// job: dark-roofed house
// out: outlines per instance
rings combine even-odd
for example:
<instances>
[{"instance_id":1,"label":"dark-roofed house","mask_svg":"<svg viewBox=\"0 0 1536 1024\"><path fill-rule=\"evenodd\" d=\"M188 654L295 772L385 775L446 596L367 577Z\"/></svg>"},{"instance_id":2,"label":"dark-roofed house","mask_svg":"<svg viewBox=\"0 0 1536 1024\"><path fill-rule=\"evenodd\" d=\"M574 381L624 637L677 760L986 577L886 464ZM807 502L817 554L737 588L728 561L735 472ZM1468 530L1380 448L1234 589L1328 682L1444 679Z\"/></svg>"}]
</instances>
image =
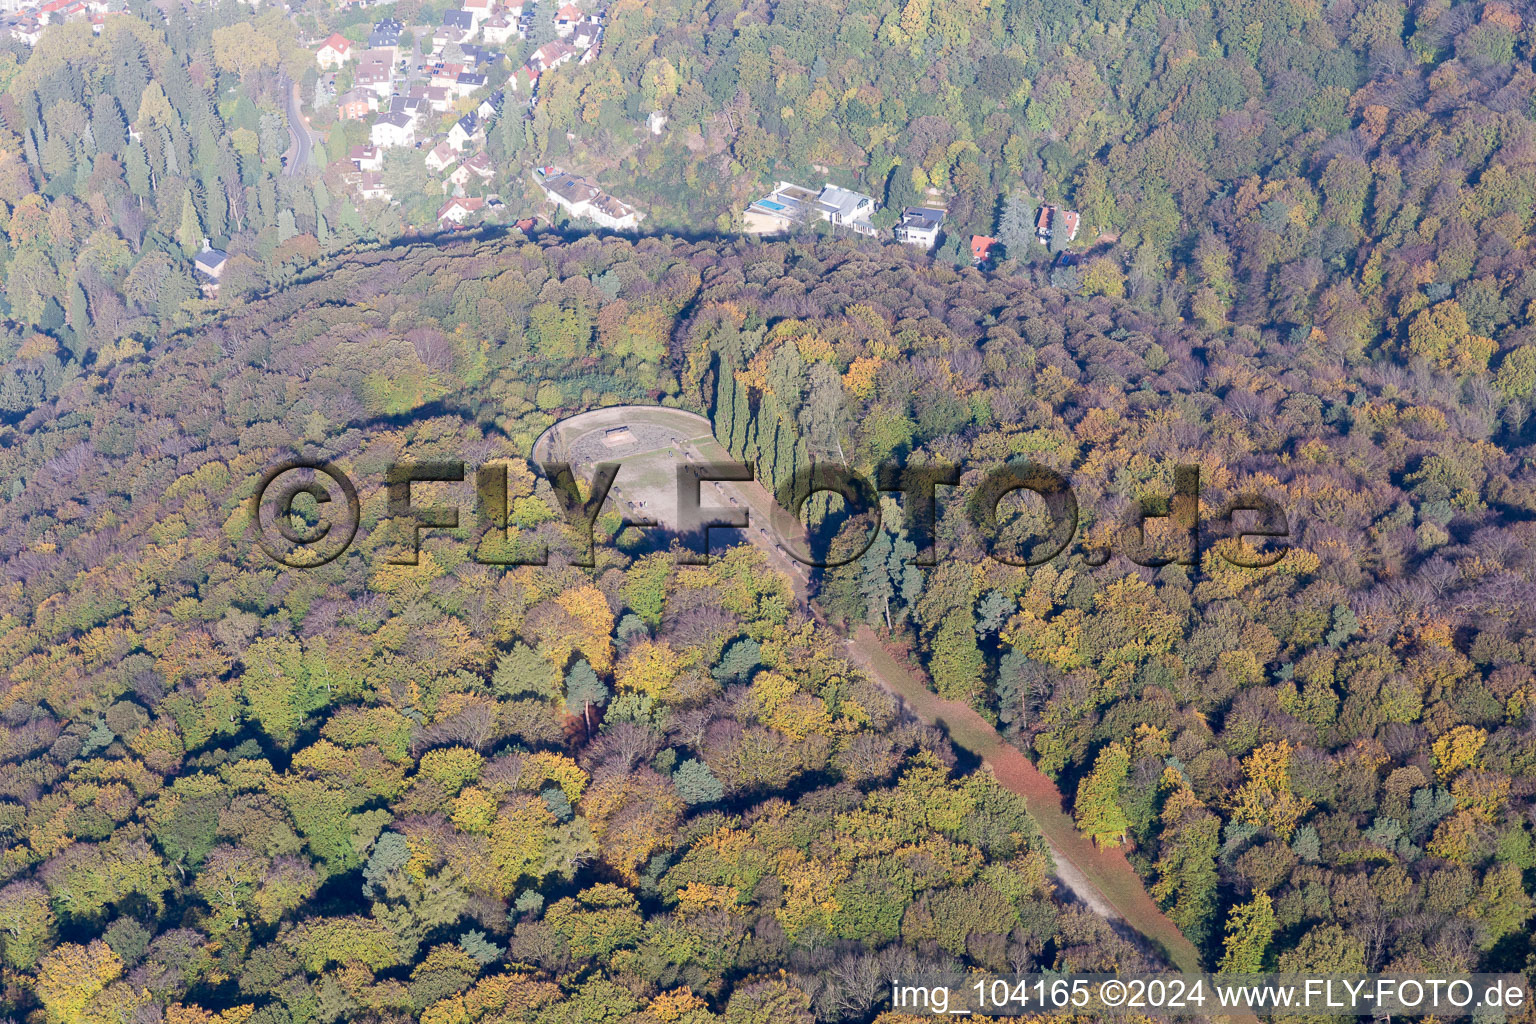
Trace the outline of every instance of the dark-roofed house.
<instances>
[{"instance_id":1,"label":"dark-roofed house","mask_svg":"<svg viewBox=\"0 0 1536 1024\"><path fill-rule=\"evenodd\" d=\"M398 19L386 18L375 25L369 36L368 45L369 49L389 49L392 57L399 44L400 37L403 31L403 25Z\"/></svg>"},{"instance_id":2,"label":"dark-roofed house","mask_svg":"<svg viewBox=\"0 0 1536 1024\"><path fill-rule=\"evenodd\" d=\"M211 248L207 239L203 239L203 249L194 258L194 267L201 292L206 299L218 296L219 279L228 260L227 254L221 250Z\"/></svg>"},{"instance_id":3,"label":"dark-roofed house","mask_svg":"<svg viewBox=\"0 0 1536 1024\"><path fill-rule=\"evenodd\" d=\"M458 119L449 131L447 138L447 143L456 150L463 151L480 131L479 119L473 111Z\"/></svg>"},{"instance_id":4,"label":"dark-roofed house","mask_svg":"<svg viewBox=\"0 0 1536 1024\"><path fill-rule=\"evenodd\" d=\"M372 144L382 149L413 146L415 142L414 119L408 114L401 112L393 112L379 116L372 126L370 132Z\"/></svg>"},{"instance_id":5,"label":"dark-roofed house","mask_svg":"<svg viewBox=\"0 0 1536 1024\"><path fill-rule=\"evenodd\" d=\"M895 228L895 238L901 243L918 246L930 251L935 246L945 215L945 210L929 208L909 208L904 209L901 221Z\"/></svg>"},{"instance_id":6,"label":"dark-roofed house","mask_svg":"<svg viewBox=\"0 0 1536 1024\"><path fill-rule=\"evenodd\" d=\"M194 258L194 265L196 270L212 280L217 280L220 276L228 259L227 253L221 250L212 248L205 238L202 249Z\"/></svg>"}]
</instances>

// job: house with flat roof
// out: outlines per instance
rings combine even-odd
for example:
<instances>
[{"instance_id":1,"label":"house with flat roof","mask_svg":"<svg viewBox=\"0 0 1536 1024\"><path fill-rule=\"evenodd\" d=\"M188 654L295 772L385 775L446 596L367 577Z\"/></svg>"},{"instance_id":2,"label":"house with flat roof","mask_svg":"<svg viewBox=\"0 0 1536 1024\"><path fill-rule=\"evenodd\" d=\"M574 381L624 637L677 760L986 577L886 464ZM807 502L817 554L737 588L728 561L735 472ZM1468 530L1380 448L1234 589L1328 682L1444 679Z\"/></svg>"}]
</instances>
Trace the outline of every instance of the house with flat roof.
<instances>
[{"instance_id":1,"label":"house with flat roof","mask_svg":"<svg viewBox=\"0 0 1536 1024\"><path fill-rule=\"evenodd\" d=\"M895 227L895 238L899 242L920 247L930 251L936 244L947 211L933 208L909 207L904 209L900 223Z\"/></svg>"},{"instance_id":2,"label":"house with flat roof","mask_svg":"<svg viewBox=\"0 0 1536 1024\"><path fill-rule=\"evenodd\" d=\"M745 232L755 234L775 234L820 220L872 237L877 233L870 220L878 205L872 197L827 182L819 193L790 182L780 181L770 195L749 204L743 215Z\"/></svg>"}]
</instances>

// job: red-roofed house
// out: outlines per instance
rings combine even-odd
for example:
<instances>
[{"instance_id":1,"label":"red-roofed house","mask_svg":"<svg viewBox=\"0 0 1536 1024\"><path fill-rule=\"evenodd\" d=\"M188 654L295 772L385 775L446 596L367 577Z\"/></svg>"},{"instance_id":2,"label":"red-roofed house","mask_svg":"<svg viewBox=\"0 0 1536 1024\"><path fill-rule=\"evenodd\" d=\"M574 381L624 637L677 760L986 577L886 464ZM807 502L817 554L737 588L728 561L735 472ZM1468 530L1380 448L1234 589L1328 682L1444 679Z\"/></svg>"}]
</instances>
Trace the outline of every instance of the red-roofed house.
<instances>
[{"instance_id":1,"label":"red-roofed house","mask_svg":"<svg viewBox=\"0 0 1536 1024\"><path fill-rule=\"evenodd\" d=\"M351 55L352 43L340 34L333 34L323 42L316 52L317 65L323 70L332 70L340 68L349 60Z\"/></svg>"},{"instance_id":2,"label":"red-roofed house","mask_svg":"<svg viewBox=\"0 0 1536 1024\"><path fill-rule=\"evenodd\" d=\"M973 235L971 242L971 251L973 263L978 266L986 263L989 258L991 249L996 243L996 239L988 236Z\"/></svg>"},{"instance_id":3,"label":"red-roofed house","mask_svg":"<svg viewBox=\"0 0 1536 1024\"><path fill-rule=\"evenodd\" d=\"M485 204L485 200L481 198L452 197L438 210L437 219L438 223L445 228L451 225L462 225L470 215L480 210Z\"/></svg>"},{"instance_id":4,"label":"red-roofed house","mask_svg":"<svg viewBox=\"0 0 1536 1024\"><path fill-rule=\"evenodd\" d=\"M562 38L567 37L575 31L577 25L583 21L585 16L583 12L573 4L568 4L557 10L555 27L558 36Z\"/></svg>"},{"instance_id":5,"label":"red-roofed house","mask_svg":"<svg viewBox=\"0 0 1536 1024\"><path fill-rule=\"evenodd\" d=\"M561 41L553 41L543 45L533 52L529 60L529 65L536 67L541 71L548 70L570 61L576 57L577 51L572 47Z\"/></svg>"},{"instance_id":6,"label":"red-roofed house","mask_svg":"<svg viewBox=\"0 0 1536 1024\"><path fill-rule=\"evenodd\" d=\"M1057 229L1063 232L1062 244L1074 240L1077 235L1080 224L1080 214L1076 211L1066 210L1046 205L1041 208L1037 218L1036 231L1037 237L1041 244L1050 244Z\"/></svg>"}]
</instances>

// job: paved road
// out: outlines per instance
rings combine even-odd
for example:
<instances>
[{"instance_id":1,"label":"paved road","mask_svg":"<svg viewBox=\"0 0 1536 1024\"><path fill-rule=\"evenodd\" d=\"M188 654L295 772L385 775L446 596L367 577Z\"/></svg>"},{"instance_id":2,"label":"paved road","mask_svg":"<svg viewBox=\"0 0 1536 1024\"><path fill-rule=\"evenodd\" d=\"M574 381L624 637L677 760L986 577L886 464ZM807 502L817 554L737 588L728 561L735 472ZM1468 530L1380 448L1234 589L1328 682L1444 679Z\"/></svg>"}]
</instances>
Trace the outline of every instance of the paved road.
<instances>
[{"instance_id":1,"label":"paved road","mask_svg":"<svg viewBox=\"0 0 1536 1024\"><path fill-rule=\"evenodd\" d=\"M848 659L908 705L919 719L943 728L951 741L977 755L989 766L1000 784L1022 796L1055 855L1057 880L1095 913L1130 926L1154 952L1182 971L1200 972L1199 953L1150 897L1134 869L1118 850L1100 850L1076 829L1058 788L970 707L941 699L886 650L874 631L865 626L840 642ZM564 459L593 433L636 423L669 424L683 450L711 460L731 458L710 432L709 420L694 413L662 407L623 406L590 411L555 424L533 444L534 461ZM807 600L805 567L788 556L771 531L752 524L745 536L788 576L805 610L826 626L818 610ZM760 483L719 483L721 491L749 509L752 523L767 526L776 503ZM651 502L643 513L662 520L665 509ZM590 471L590 465L576 465L577 472ZM1241 1018L1256 1022L1250 1013Z\"/></svg>"},{"instance_id":2,"label":"paved road","mask_svg":"<svg viewBox=\"0 0 1536 1024\"><path fill-rule=\"evenodd\" d=\"M290 177L299 176L308 165L312 144L311 134L302 114L299 93L299 85L283 79L282 84L287 88L287 118L291 144L284 156L285 163L284 175Z\"/></svg>"}]
</instances>

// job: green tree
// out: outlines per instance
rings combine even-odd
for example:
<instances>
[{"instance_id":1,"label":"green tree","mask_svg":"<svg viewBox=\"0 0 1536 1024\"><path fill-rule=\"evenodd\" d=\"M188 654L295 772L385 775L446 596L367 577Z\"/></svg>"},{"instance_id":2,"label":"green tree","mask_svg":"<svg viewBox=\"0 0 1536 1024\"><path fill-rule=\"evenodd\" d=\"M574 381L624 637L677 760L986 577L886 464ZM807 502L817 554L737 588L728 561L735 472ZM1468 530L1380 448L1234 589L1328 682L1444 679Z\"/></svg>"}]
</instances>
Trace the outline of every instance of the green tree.
<instances>
[{"instance_id":1,"label":"green tree","mask_svg":"<svg viewBox=\"0 0 1536 1024\"><path fill-rule=\"evenodd\" d=\"M1266 951L1278 926L1269 894L1260 892L1251 901L1233 908L1228 917L1223 954L1217 970L1223 973L1257 973L1262 970Z\"/></svg>"},{"instance_id":2,"label":"green tree","mask_svg":"<svg viewBox=\"0 0 1536 1024\"><path fill-rule=\"evenodd\" d=\"M1112 742L1100 751L1091 772L1079 782L1074 811L1077 827L1101 846L1118 846L1122 841L1130 823L1122 807L1123 797L1122 790L1128 778L1130 766L1130 754L1119 742Z\"/></svg>"}]
</instances>

